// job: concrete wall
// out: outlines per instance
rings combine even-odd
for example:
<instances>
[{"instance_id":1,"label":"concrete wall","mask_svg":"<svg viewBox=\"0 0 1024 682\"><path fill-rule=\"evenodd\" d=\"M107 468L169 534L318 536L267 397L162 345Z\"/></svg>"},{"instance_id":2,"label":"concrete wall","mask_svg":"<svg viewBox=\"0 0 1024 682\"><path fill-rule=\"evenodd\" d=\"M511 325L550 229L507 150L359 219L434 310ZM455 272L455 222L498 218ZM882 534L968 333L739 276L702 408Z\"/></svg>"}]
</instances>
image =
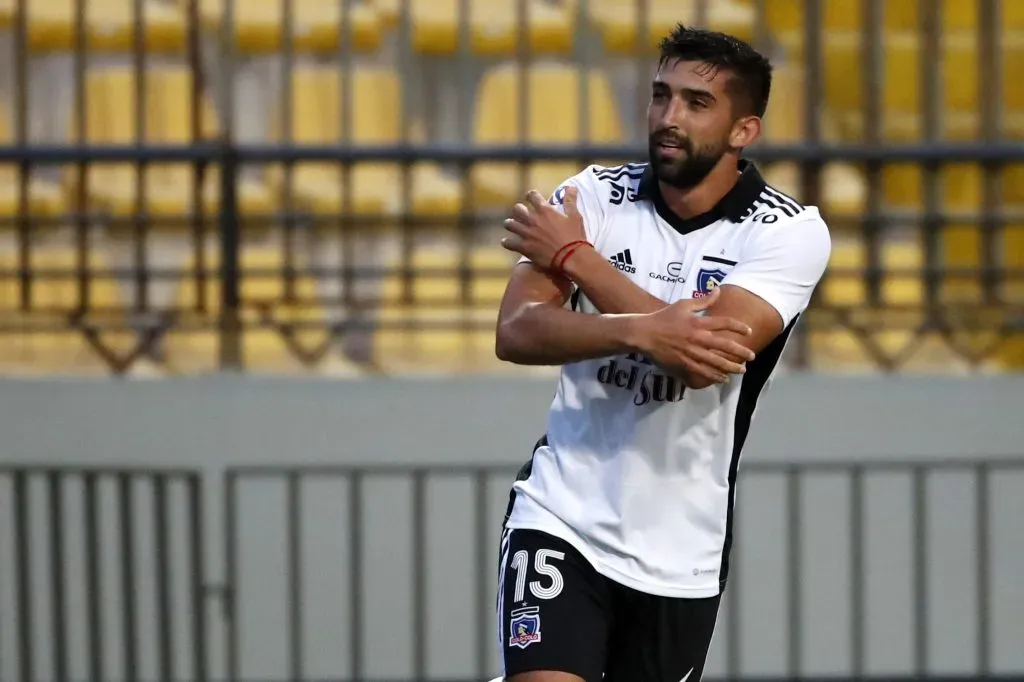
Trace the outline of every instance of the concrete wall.
<instances>
[{"instance_id":1,"label":"concrete wall","mask_svg":"<svg viewBox=\"0 0 1024 682\"><path fill-rule=\"evenodd\" d=\"M204 472L208 582L224 581L222 473L227 465L327 463L520 464L541 432L553 387L552 380L346 382L215 378L187 382L0 382L0 462L191 466ZM752 468L769 463L834 460L874 461L1009 458L1024 462L1023 379L892 379L794 376L779 379L757 415L741 480L737 579L713 649L710 674L724 672L731 651L744 674L786 674L791 653L797 654L804 673L843 673L851 670L851 604L850 487L843 473L817 473L800 483L799 620L791 628L789 517L785 477ZM899 673L914 670L916 634L923 632L929 671L971 673L978 667L978 553L975 479L967 469L941 471L927 477L923 583L912 574L915 539L911 477L903 470L870 474L864 487L864 669L870 673ZM364 673L375 678L413 678L412 653L417 638L424 642L428 676L475 677L478 614L472 480L465 477L432 478L426 488L426 625L418 630L412 618L412 536L414 523L408 479L369 479L364 494ZM253 680L287 676L286 486L281 481L246 479L239 485L239 640L242 675ZM344 480L317 478L302 484L305 675L342 678L349 673L348 490ZM988 586L992 596L985 623L990 634L989 662L995 672L1024 672L1024 535L1024 473L1023 469L994 474L989 491ZM66 579L71 677L86 678L88 662L80 483L66 485ZM53 678L45 482L36 479L30 487L34 622L38 680ZM132 514L137 538L140 663L144 679L156 676L151 490L139 483ZM120 524L112 483L103 485L104 658L111 679L123 676L117 540ZM0 475L0 680L16 679L17 661L11 484ZM190 675L187 623L184 490L171 490L176 664L180 678ZM223 613L213 601L207 612L213 677L225 674ZM488 526L495 544L510 476L500 471L488 478ZM925 597L924 630L916 628L914 601L920 583ZM484 569L489 613L495 567ZM498 664L488 629L488 673ZM483 547L487 560L497 547Z\"/></svg>"}]
</instances>

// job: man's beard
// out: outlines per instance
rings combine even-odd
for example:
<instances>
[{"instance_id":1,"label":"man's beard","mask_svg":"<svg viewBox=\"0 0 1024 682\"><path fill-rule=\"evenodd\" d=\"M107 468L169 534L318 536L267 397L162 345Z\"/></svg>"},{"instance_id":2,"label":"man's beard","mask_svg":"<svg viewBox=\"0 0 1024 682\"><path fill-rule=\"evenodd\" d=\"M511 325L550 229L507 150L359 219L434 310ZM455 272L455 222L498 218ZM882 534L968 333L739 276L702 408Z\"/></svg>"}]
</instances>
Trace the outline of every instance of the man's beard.
<instances>
[{"instance_id":1,"label":"man's beard","mask_svg":"<svg viewBox=\"0 0 1024 682\"><path fill-rule=\"evenodd\" d=\"M720 147L706 146L695 150L690 140L663 133L654 133L649 136L649 160L658 180L678 189L690 189L699 184L713 169L724 155L726 150L724 144ZM686 153L685 157L673 159L661 159L659 145L663 141L668 141L682 148Z\"/></svg>"}]
</instances>

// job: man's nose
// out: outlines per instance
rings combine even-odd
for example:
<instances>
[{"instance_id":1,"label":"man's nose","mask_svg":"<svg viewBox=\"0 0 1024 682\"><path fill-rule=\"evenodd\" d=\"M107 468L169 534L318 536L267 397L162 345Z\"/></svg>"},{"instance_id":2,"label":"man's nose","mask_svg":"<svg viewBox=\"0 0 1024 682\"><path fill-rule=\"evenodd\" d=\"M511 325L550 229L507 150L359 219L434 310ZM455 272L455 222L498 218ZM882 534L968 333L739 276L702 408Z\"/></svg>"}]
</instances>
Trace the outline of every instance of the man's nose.
<instances>
[{"instance_id":1,"label":"man's nose","mask_svg":"<svg viewBox=\"0 0 1024 682\"><path fill-rule=\"evenodd\" d=\"M678 128L685 116L685 108L684 104L679 98L673 97L664 108L659 119L660 127L663 129Z\"/></svg>"}]
</instances>

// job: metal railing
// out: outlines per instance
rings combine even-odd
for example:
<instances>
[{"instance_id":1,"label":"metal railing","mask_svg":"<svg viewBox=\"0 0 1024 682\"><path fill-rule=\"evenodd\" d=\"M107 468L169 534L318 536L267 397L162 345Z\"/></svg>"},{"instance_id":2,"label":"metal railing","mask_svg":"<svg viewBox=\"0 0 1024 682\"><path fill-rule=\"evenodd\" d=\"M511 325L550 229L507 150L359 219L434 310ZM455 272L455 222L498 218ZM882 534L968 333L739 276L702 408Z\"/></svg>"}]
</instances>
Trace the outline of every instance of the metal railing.
<instances>
[{"instance_id":1,"label":"metal railing","mask_svg":"<svg viewBox=\"0 0 1024 682\"><path fill-rule=\"evenodd\" d=\"M414 330L455 326L468 331L486 324L467 320L428 323L411 315L380 318L374 314L387 304L411 304L416 277L438 275L459 282L457 296L416 306L472 307L471 291L477 280L503 278L507 272L473 269L469 254L499 221L495 213L474 205L472 172L480 163L500 160L520 165L549 161L633 160L645 157L643 109L652 56L648 45L637 45L626 58L601 54L598 30L585 20L596 0L578 3L572 53L563 56L582 71L622 63L635 66L637 92L623 96L622 117L631 131L623 145L592 144L587 106L578 106L581 143L562 146L530 143L528 88L517 94L519 144L485 145L471 139L474 86L494 57L476 51L467 1L458 4L457 48L445 57L424 57L416 52L416 17L408 0L399 3L391 64L409 94L436 85L437 72L448 74L447 86L402 99L395 145L355 144L347 115L336 143L294 144L291 78L308 55L290 31L296 21L293 1L282 0L282 39L271 60L281 67L282 83L270 105L283 122L284 139L276 144L244 142L238 132L237 78L251 60L234 38L245 11L229 1L216 29L204 31L200 2L193 0L185 8L186 37L176 58L190 73L189 142L181 144L134 141L108 145L29 141L29 85L34 75L28 12L13 12L13 141L0 149L0 163L17 164L20 201L12 216L16 258L0 270L0 284L17 289L18 301L8 301L0 313L0 333L13 334L66 330L82 335L116 372L126 371L141 357L157 358L169 332L214 331L219 341L217 366L229 370L244 368L244 333L252 328L274 329L303 364L316 364L335 340L393 329ZM806 322L810 330L849 330L882 368L897 369L903 358L872 340L879 331L910 331L912 345L927 335L938 335L972 364L982 362L1003 341L1023 334L1024 304L1005 292L1024 283L1024 270L1001 257L998 243L1009 224L1024 223L1019 207L1006 203L1000 186L1007 166L1024 162L1024 144L1006 132L1001 74L999 2L978 0L976 20L978 103L976 133L970 141L954 142L943 136L942 68L920 68L920 136L914 142L888 140L884 129L884 1L864 0L860 6L862 71L851 75L862 91L863 132L837 141L825 135L826 11L819 0L803 0L799 36L805 73L801 125L805 136L797 143L760 143L749 155L767 166L784 161L798 163L801 200L821 206L826 198L825 171L833 163L853 163L866 189L863 211L854 216L825 214L835 233L864 245L864 267L834 267L827 277L864 284L863 301L853 306L818 297ZM351 187L351 171L369 163L395 163L401 170L395 193L401 206L386 216L311 210L297 199L295 168L314 161L338 165L340 195ZM298 256L298 243L324 231L333 235L319 246L350 254L353 237L383 225L397 230L400 263L365 265L345 254L339 264L311 265ZM459 185L459 214L440 218L411 211L411 172L418 163L440 164ZM187 212L179 217L150 216L143 170L167 162L192 168ZM91 167L121 162L136 166L135 206L129 215L114 216L93 201L87 177ZM134 124L140 139L146 138L148 70L156 60L148 49L144 2L135 0L132 47L124 54L134 76ZM76 170L78 181L63 215L47 217L31 213L29 177L56 167ZM241 210L239 191L249 168L280 165L284 175L277 210L267 216ZM76 111L87 111L86 75L90 72L86 0L76 0L70 83ZM921 170L921 204L912 210L894 210L884 204L883 174L897 163L913 163ZM944 168L967 163L979 166L981 207L948 209L941 199ZM439 228L461 255L458 266L435 274L413 264L418 236ZM935 0L919 2L918 62L942 65L942 17ZM347 75L357 68L353 40L355 4L339 0L337 47L317 59ZM281 265L272 269L246 267L239 256L248 237L267 225L281 232ZM35 265L40 235L54 225L71 227L75 266L52 268ZM920 241L923 263L909 268L886 266L882 247L889 233L907 229ZM90 256L103 250L96 237L101 227L127 226L128 261L105 269L92 266ZM194 258L191 266L152 265L153 241L168 221L177 226L182 249ZM943 236L948 226L967 224L977 231L980 252L963 266L951 264ZM882 288L892 278L914 279L923 286L919 302L899 303L886 299ZM754 43L786 60L769 28L767 4L755 2ZM513 61L525 72L545 56L530 49L529 31L517 30L514 49L497 61ZM152 298L153 285L193 284L197 300L187 308ZM91 302L91 292L112 281L123 289L132 302L106 309ZM454 112L453 132L443 132L444 121L428 121L428 142L413 141L417 113ZM384 301L379 293L360 292L359 283L377 284L396 274L402 281L400 301ZM72 282L73 298L42 304L35 293L42 282ZM285 293L272 300L247 298L244 282L275 282ZM203 127L203 97L214 100L222 124L209 135ZM637 35L645 35L655 18L647 1L635 2ZM204 209L203 186L213 169L220 174L215 210ZM351 113L355 96L351 77L340 78L338 110ZM314 305L327 311L326 322L297 319L280 313ZM137 340L127 351L106 341L106 330L132 330ZM302 329L323 329L327 340L311 348L294 340ZM955 285L978 291L971 300L951 300L943 291ZM994 340L979 350L957 337L988 332ZM792 356L798 367L807 366L810 352L802 335ZM89 140L86 116L76 116L71 125L76 140ZM341 290L311 295L298 285L300 279ZM701 22L714 16L711 3L701 1L692 17ZM516 12L520 29L532 19L526 2ZM220 265L214 268L204 243L213 238ZM580 102L590 102L588 79L580 78Z\"/></svg>"},{"instance_id":2,"label":"metal railing","mask_svg":"<svg viewBox=\"0 0 1024 682\"><path fill-rule=\"evenodd\" d=\"M498 663L493 639L497 542L515 466L244 466L227 468L222 487L205 485L200 471L3 465L0 473L0 679L21 682L76 679L243 680L491 679ZM1002 679L1024 674L1018 644L1023 637L1013 590L1022 556L1013 503L1024 490L1024 460L969 460L769 463L751 462L744 466L734 575L728 587L708 671L710 679ZM972 599L953 621L942 616L951 581ZM952 640L972 652L952 666L934 642ZM909 624L908 638L902 642L880 610ZM847 534L810 553L828 529ZM905 661L889 670L879 669L878 657ZM905 563L890 556L908 542ZM967 579L948 564L971 566ZM204 549L211 548L224 559L207 561ZM847 566L845 575L833 571L830 559ZM905 524L907 537L885 538ZM768 595L776 595L776 609L764 607ZM765 521L773 517L778 524L767 535Z\"/></svg>"},{"instance_id":3,"label":"metal railing","mask_svg":"<svg viewBox=\"0 0 1024 682\"><path fill-rule=\"evenodd\" d=\"M144 648L154 652L155 680L187 679L202 682L208 679L206 601L205 586L203 492L199 472L189 470L19 465L0 465L0 546L5 538L11 543L0 551L0 595L14 597L11 603L0 597L0 631L14 635L0 640L0 662L17 661L16 666L0 669L0 679L26 682L45 679L60 682L72 680L149 679L142 671L141 652ZM184 554L178 553L171 536L174 521L182 523ZM150 573L138 570L143 560L140 536L148 539ZM140 617L140 602L152 598L149 622ZM152 524L144 528L139 520L143 498ZM179 489L185 502L176 508L171 499ZM117 640L117 656L111 656L110 640ZM191 652L182 666L181 646ZM84 640L86 658L75 655ZM185 612L185 619L175 621L175 614ZM49 612L38 608L47 599ZM175 573L176 566L184 571L180 579Z\"/></svg>"}]
</instances>

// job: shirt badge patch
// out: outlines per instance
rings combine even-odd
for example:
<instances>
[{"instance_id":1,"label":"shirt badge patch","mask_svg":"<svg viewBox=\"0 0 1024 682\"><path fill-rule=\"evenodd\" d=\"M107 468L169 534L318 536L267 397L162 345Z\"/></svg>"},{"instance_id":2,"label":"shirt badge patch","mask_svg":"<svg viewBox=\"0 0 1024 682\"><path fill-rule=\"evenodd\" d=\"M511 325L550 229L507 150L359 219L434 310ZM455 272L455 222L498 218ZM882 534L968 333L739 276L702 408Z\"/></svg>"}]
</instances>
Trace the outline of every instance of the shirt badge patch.
<instances>
[{"instance_id":1,"label":"shirt badge patch","mask_svg":"<svg viewBox=\"0 0 1024 682\"><path fill-rule=\"evenodd\" d=\"M541 627L539 611L539 607L528 607L515 610L511 612L509 645L524 649L534 643L541 641Z\"/></svg>"},{"instance_id":2,"label":"shirt badge patch","mask_svg":"<svg viewBox=\"0 0 1024 682\"><path fill-rule=\"evenodd\" d=\"M706 296L715 288L719 286L725 278L727 273L720 269L708 270L710 269L701 269L697 275L697 289L692 293L693 298L698 298Z\"/></svg>"}]
</instances>

